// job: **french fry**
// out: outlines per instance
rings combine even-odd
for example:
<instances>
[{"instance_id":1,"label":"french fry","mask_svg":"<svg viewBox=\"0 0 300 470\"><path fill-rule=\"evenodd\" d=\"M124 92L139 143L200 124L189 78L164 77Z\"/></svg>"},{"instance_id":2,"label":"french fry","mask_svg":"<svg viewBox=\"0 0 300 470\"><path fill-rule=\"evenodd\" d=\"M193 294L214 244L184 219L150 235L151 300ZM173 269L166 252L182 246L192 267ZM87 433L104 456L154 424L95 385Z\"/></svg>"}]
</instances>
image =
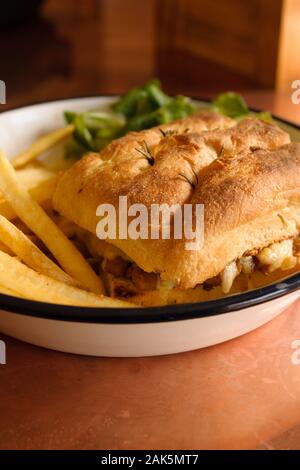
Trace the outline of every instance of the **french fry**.
<instances>
[{"instance_id":1,"label":"french fry","mask_svg":"<svg viewBox=\"0 0 300 470\"><path fill-rule=\"evenodd\" d=\"M24 298L24 297L10 289L2 286L0 284L0 294L10 295L11 296L16 297L20 297Z\"/></svg>"},{"instance_id":2,"label":"french fry","mask_svg":"<svg viewBox=\"0 0 300 470\"><path fill-rule=\"evenodd\" d=\"M51 200L54 193L59 176L55 176L45 181L44 181L29 190L31 197L40 205L44 205L46 201ZM2 197L0 199L0 214L9 220L14 219L17 215L9 203Z\"/></svg>"},{"instance_id":3,"label":"french fry","mask_svg":"<svg viewBox=\"0 0 300 470\"><path fill-rule=\"evenodd\" d=\"M8 254L13 256L14 255L13 251L9 248L3 243L0 240L0 250L3 251Z\"/></svg>"},{"instance_id":4,"label":"french fry","mask_svg":"<svg viewBox=\"0 0 300 470\"><path fill-rule=\"evenodd\" d=\"M37 186L41 183L45 181L50 179L51 177L55 176L56 172L52 171L41 166L32 166L24 168L17 170L17 175L20 182L25 185L27 189L31 189Z\"/></svg>"},{"instance_id":5,"label":"french fry","mask_svg":"<svg viewBox=\"0 0 300 470\"><path fill-rule=\"evenodd\" d=\"M53 209L53 204L47 211L48 215L63 233L70 239L70 238L74 238L77 234L77 227L75 223L61 215Z\"/></svg>"},{"instance_id":6,"label":"french fry","mask_svg":"<svg viewBox=\"0 0 300 470\"><path fill-rule=\"evenodd\" d=\"M40 155L66 139L71 136L74 131L74 126L71 124L67 126L56 130L41 137L33 143L30 147L13 159L12 163L15 169L23 167L30 162L36 159Z\"/></svg>"},{"instance_id":7,"label":"french fry","mask_svg":"<svg viewBox=\"0 0 300 470\"><path fill-rule=\"evenodd\" d=\"M20 230L16 226L0 215L0 241L10 248L14 254L18 256L24 263L39 273L43 274L70 285L79 286L76 282L58 266L51 260Z\"/></svg>"},{"instance_id":8,"label":"french fry","mask_svg":"<svg viewBox=\"0 0 300 470\"><path fill-rule=\"evenodd\" d=\"M36 272L22 263L16 258L10 256L4 252L0 252L0 285L6 289L10 289L16 292L20 296L38 301L47 302L58 304L95 307L124 308L134 307L135 305L128 302L110 298L102 295L97 295L75 287L66 284Z\"/></svg>"},{"instance_id":9,"label":"french fry","mask_svg":"<svg viewBox=\"0 0 300 470\"><path fill-rule=\"evenodd\" d=\"M57 179L57 175L53 172L42 167L37 168L28 168L22 169L17 171L17 175L20 182L26 186L33 196L36 194L40 195L43 193L42 197L38 197L40 203L44 198L45 191L50 194L46 197L52 198L55 187L54 183ZM5 200L5 199L0 192L0 214L11 220L15 215L14 211L10 207Z\"/></svg>"},{"instance_id":10,"label":"french fry","mask_svg":"<svg viewBox=\"0 0 300 470\"><path fill-rule=\"evenodd\" d=\"M72 243L55 224L38 204L31 196L23 185L18 180L14 169L3 153L0 152L0 190L4 195L7 201L21 220L42 240L49 250L54 256L60 265L72 278L76 280L87 289L95 293L103 293L103 288L102 282L84 258Z\"/></svg>"}]
</instances>

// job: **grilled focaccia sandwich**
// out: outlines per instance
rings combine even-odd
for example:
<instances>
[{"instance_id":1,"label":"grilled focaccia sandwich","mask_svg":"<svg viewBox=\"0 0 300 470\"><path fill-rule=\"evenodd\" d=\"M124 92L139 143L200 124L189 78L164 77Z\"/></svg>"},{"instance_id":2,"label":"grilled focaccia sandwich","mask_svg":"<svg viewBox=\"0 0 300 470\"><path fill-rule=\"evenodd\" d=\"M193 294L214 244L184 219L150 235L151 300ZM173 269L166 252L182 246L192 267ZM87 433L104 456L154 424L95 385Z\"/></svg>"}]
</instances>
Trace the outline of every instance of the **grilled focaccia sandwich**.
<instances>
[{"instance_id":1,"label":"grilled focaccia sandwich","mask_svg":"<svg viewBox=\"0 0 300 470\"><path fill-rule=\"evenodd\" d=\"M238 122L214 113L199 113L183 120L137 133L130 133L107 146L100 154L90 153L68 170L59 182L53 201L55 209L62 215L76 224L78 232L88 245L93 256L102 256L102 269L111 295L118 297L130 297L144 305L201 300L206 292L229 293L235 278L242 280L242 289L251 287L251 279L256 271L260 279L279 269L297 269L300 222L300 144L290 142L289 135L275 125L251 117ZM111 204L118 210L119 196L127 196L128 205L143 204L150 212L152 204L191 204L193 208L198 204L204 205L204 243L198 250L186 250L186 239L123 239L119 238L102 241L96 238L96 228L99 221L95 211L100 204Z\"/></svg>"}]
</instances>

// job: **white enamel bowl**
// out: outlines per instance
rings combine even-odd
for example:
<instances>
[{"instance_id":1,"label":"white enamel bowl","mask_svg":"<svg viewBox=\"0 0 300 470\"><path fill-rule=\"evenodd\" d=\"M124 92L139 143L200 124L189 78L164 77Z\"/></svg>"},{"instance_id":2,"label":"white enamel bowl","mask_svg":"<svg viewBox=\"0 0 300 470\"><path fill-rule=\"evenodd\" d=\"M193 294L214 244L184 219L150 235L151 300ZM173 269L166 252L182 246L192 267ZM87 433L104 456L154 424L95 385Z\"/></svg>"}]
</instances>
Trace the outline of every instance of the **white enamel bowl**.
<instances>
[{"instance_id":1,"label":"white enamel bowl","mask_svg":"<svg viewBox=\"0 0 300 470\"><path fill-rule=\"evenodd\" d=\"M61 351L87 355L117 357L151 356L176 353L201 348L220 343L244 334L266 323L278 315L300 297L300 272L275 284L227 298L202 303L142 309L101 309L70 307L31 301L0 294L0 332L36 345ZM96 97L65 100L30 106L2 113L0 117L0 147L11 157L27 146L38 136L63 124L62 114L64 110L78 111L106 107L113 99L108 97ZM281 125L290 131L294 140L300 140L300 130L293 124L280 120Z\"/></svg>"}]
</instances>

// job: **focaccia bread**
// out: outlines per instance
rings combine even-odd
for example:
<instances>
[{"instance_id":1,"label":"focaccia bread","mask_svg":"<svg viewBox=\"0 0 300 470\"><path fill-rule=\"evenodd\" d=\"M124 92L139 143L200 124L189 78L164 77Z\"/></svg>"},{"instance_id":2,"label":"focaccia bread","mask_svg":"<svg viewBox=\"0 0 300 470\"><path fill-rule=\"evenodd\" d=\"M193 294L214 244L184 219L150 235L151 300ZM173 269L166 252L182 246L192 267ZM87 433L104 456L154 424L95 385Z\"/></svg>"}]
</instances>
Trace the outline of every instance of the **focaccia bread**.
<instances>
[{"instance_id":1,"label":"focaccia bread","mask_svg":"<svg viewBox=\"0 0 300 470\"><path fill-rule=\"evenodd\" d=\"M113 204L118 209L119 196L127 196L128 204L141 203L150 209L153 204L204 204L204 246L196 251L185 250L186 240L151 240L113 239L108 241L120 249L144 271L159 273L161 278L170 281L184 289L193 287L221 273L231 261L274 243L298 235L300 222L300 144L290 144L289 135L275 125L249 118L237 123L232 120L213 113L200 113L184 120L138 133L131 133L111 144L99 154L91 154L82 159L67 171L60 181L54 196L53 204L57 211L84 229L95 234L97 222L96 210L99 205L105 203Z\"/></svg>"}]
</instances>

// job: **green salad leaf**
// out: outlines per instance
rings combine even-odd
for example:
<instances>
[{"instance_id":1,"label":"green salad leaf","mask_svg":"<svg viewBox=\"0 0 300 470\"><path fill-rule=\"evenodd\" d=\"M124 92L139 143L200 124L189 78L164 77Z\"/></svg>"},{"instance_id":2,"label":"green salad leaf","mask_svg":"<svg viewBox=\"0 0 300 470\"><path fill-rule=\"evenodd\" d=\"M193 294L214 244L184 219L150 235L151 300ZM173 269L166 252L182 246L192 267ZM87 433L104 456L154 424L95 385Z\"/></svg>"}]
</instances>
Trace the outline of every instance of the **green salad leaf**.
<instances>
[{"instance_id":1,"label":"green salad leaf","mask_svg":"<svg viewBox=\"0 0 300 470\"><path fill-rule=\"evenodd\" d=\"M149 128L159 125L168 123L174 120L179 119L186 117L192 113L196 111L196 106L192 103L190 99L182 96L178 96L173 98L165 105L160 107L153 111L149 113L141 114L134 116L128 120L126 124L122 130L122 135L124 135L130 131L138 131Z\"/></svg>"},{"instance_id":2,"label":"green salad leaf","mask_svg":"<svg viewBox=\"0 0 300 470\"><path fill-rule=\"evenodd\" d=\"M68 143L67 150L67 154L71 155L74 150L74 156L82 155L89 151L99 151L114 139L124 135L130 131L138 131L166 123L178 119L186 117L195 111L196 107L189 98L182 96L178 96L174 98L168 96L162 91L160 82L157 80L151 80L141 87L135 88L122 96L112 105L110 112L91 112L77 113L69 111L65 111L64 115L65 121L69 124L74 124L75 128L73 139L74 142Z\"/></svg>"},{"instance_id":3,"label":"green salad leaf","mask_svg":"<svg viewBox=\"0 0 300 470\"><path fill-rule=\"evenodd\" d=\"M75 128L73 138L79 146L73 146L75 145L68 146L68 153L71 154L71 148L77 149L76 156L82 148L82 155L88 151L98 151L100 150L111 141L117 137L121 128L123 128L125 122L124 118L114 113L110 113L97 111L93 112L93 111L81 113L66 111L64 114L65 119L68 124L74 124Z\"/></svg>"},{"instance_id":4,"label":"green salad leaf","mask_svg":"<svg viewBox=\"0 0 300 470\"><path fill-rule=\"evenodd\" d=\"M249 110L247 105L245 101L241 95L237 93L231 92L226 92L221 94L220 94L214 99L212 103L213 109L221 114L223 114L232 118L239 118L243 116L249 115Z\"/></svg>"},{"instance_id":5,"label":"green salad leaf","mask_svg":"<svg viewBox=\"0 0 300 470\"><path fill-rule=\"evenodd\" d=\"M267 111L255 112L250 111L244 99L240 94L233 92L225 92L218 95L212 102L212 109L217 112L237 120L242 119L249 116L271 123L273 121L271 113Z\"/></svg>"},{"instance_id":6,"label":"green salad leaf","mask_svg":"<svg viewBox=\"0 0 300 470\"><path fill-rule=\"evenodd\" d=\"M274 123L272 115L269 111L262 111L260 112L252 113L250 114L257 118L268 123Z\"/></svg>"}]
</instances>

